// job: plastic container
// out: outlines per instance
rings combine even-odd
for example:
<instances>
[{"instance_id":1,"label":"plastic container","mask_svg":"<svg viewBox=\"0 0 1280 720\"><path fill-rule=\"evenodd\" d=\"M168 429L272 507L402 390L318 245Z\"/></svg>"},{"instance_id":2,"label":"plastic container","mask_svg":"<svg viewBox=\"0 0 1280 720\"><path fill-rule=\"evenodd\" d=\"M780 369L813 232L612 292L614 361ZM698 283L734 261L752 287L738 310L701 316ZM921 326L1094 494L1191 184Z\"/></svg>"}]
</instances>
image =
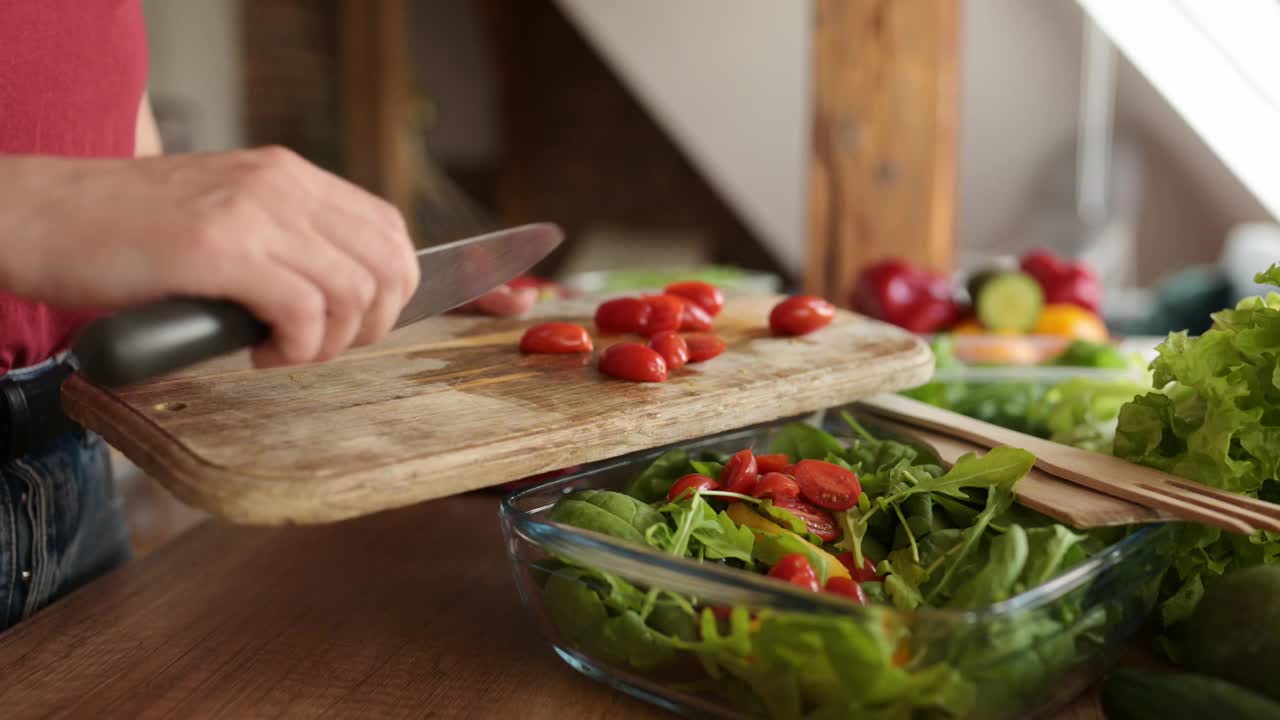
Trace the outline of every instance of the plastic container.
<instances>
[{"instance_id":1,"label":"plastic container","mask_svg":"<svg viewBox=\"0 0 1280 720\"><path fill-rule=\"evenodd\" d=\"M1051 581L998 604L974 611L857 606L831 595L794 590L752 573L675 557L545 520L555 502L570 491L587 488L620 489L665 448L599 464L543 485L506 496L500 511L519 594L559 656L580 672L657 705L693 717L807 717L833 672L849 687L867 686L858 697L874 697L876 682L914 682L912 697L947 696L964 714L921 714L930 717L1016 718L1049 709L1074 697L1101 673L1119 645L1139 628L1155 604L1159 582L1171 559L1169 526L1149 526L1136 530ZM713 666L704 665L705 654L665 646L607 640L634 630L620 623L614 636L582 631L593 619L572 601L575 594L608 587L619 593L632 591L614 581L621 580L641 592L670 591L703 606L734 608L749 643L734 650L728 640ZM785 421L682 444L686 449L725 452L764 443ZM794 660L795 674L761 676L749 683L726 671L725 657L748 675L758 652ZM864 716L852 708L828 710L821 718ZM799 693L801 705L789 704L789 688ZM717 632L728 633L731 621L720 619ZM907 717L911 714L866 714L875 717ZM579 568L599 569L603 575L584 574Z\"/></svg>"}]
</instances>

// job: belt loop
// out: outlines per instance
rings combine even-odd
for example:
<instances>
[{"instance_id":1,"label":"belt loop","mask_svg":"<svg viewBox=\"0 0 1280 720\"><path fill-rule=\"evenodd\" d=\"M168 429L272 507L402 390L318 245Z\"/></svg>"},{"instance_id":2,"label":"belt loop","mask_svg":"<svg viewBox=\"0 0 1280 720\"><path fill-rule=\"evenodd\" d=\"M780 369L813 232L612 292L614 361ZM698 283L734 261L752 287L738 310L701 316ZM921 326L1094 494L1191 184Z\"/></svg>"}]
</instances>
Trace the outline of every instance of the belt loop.
<instances>
[{"instance_id":1,"label":"belt loop","mask_svg":"<svg viewBox=\"0 0 1280 720\"><path fill-rule=\"evenodd\" d=\"M8 460L13 458L21 444L22 427L29 418L29 410L24 393L12 379L0 377L0 459Z\"/></svg>"}]
</instances>

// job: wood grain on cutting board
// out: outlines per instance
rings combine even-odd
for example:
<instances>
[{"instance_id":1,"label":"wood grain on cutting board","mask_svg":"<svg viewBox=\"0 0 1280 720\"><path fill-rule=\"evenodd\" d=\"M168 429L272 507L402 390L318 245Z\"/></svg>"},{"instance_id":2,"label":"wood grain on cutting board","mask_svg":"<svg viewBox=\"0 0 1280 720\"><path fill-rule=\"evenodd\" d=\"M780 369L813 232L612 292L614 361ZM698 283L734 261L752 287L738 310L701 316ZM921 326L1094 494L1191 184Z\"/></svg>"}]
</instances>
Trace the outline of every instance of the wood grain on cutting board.
<instances>
[{"instance_id":1,"label":"wood grain on cutting board","mask_svg":"<svg viewBox=\"0 0 1280 720\"><path fill-rule=\"evenodd\" d=\"M468 491L559 468L612 457L794 415L921 383L932 374L933 357L923 342L902 330L841 311L829 327L801 338L773 338L766 333L767 316L777 297L733 297L716 321L716 331L730 346L721 357L677 371L663 384L628 383L600 375L590 355L521 355L517 348L520 335L530 325L551 318L581 322L590 329L594 298L545 303L525 320L445 315L402 329L377 346L362 349L325 364L261 371L245 369L243 358L233 358L153 382L117 390L100 389L75 376L64 386L64 405L69 415L103 437L185 502L232 521L259 524L328 522ZM629 337L596 336L596 352Z\"/></svg>"}]
</instances>

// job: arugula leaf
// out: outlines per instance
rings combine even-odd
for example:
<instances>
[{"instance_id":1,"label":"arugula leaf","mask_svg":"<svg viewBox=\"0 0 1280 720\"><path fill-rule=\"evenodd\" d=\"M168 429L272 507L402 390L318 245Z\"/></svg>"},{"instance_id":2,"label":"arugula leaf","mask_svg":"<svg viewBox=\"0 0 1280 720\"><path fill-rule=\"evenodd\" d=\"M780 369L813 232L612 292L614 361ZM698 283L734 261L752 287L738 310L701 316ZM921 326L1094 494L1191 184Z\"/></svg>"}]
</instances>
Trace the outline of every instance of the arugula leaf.
<instances>
[{"instance_id":1,"label":"arugula leaf","mask_svg":"<svg viewBox=\"0 0 1280 720\"><path fill-rule=\"evenodd\" d=\"M1029 589L1044 583L1084 558L1084 554L1081 545L1088 537L1074 532L1062 524L1053 524L1048 526L1026 529L1028 552L1026 565L1020 580L1021 589Z\"/></svg>"},{"instance_id":2,"label":"arugula leaf","mask_svg":"<svg viewBox=\"0 0 1280 720\"><path fill-rule=\"evenodd\" d=\"M652 526L666 523L665 518L647 504L628 495L607 490L583 490L559 500L548 516L551 520L641 544L647 543L646 533Z\"/></svg>"},{"instance_id":3,"label":"arugula leaf","mask_svg":"<svg viewBox=\"0 0 1280 720\"><path fill-rule=\"evenodd\" d=\"M794 462L803 459L824 459L829 453L841 455L846 451L844 445L832 435L814 426L802 423L791 423L782 428L771 442L769 452L774 454L781 453L789 455Z\"/></svg>"},{"instance_id":4,"label":"arugula leaf","mask_svg":"<svg viewBox=\"0 0 1280 720\"><path fill-rule=\"evenodd\" d=\"M647 503L652 503L665 499L667 493L676 480L693 471L688 452L681 450L672 450L661 455L630 482L625 490L626 494Z\"/></svg>"},{"instance_id":5,"label":"arugula leaf","mask_svg":"<svg viewBox=\"0 0 1280 720\"><path fill-rule=\"evenodd\" d=\"M931 601L948 590L951 580L957 576L957 570L963 567L969 553L981 536L985 534L988 527L995 518L1006 511L1012 506L1014 499L1013 488L1020 476L1015 478L1006 478L1000 483L988 489L986 506L975 518L972 524L962 532L955 552L950 557L949 564L940 580L930 591L928 596Z\"/></svg>"},{"instance_id":6,"label":"arugula leaf","mask_svg":"<svg viewBox=\"0 0 1280 720\"><path fill-rule=\"evenodd\" d=\"M690 554L691 546L700 548L703 556L709 559L734 558L749 564L752 560L754 536L749 528L739 526L722 511L718 513L699 495L693 495L674 503L668 503L660 508L660 512L670 515L677 530L661 533L651 538L651 544L680 557Z\"/></svg>"},{"instance_id":7,"label":"arugula leaf","mask_svg":"<svg viewBox=\"0 0 1280 720\"><path fill-rule=\"evenodd\" d=\"M1025 450L1004 446L990 449L986 455L979 457L971 452L959 458L952 468L940 477L929 477L887 499L882 499L881 503L893 503L918 493L933 492L964 499L963 489L969 488L990 487L1008 483L1010 487L1024 476L1034 464L1035 456Z\"/></svg>"},{"instance_id":8,"label":"arugula leaf","mask_svg":"<svg viewBox=\"0 0 1280 720\"><path fill-rule=\"evenodd\" d=\"M1013 593L1013 586L1024 570L1028 556L1028 544L1026 532L1019 525L1012 525L1005 533L991 540L987 563L982 569L959 588L948 605L952 607L974 608L1008 599Z\"/></svg>"}]
</instances>

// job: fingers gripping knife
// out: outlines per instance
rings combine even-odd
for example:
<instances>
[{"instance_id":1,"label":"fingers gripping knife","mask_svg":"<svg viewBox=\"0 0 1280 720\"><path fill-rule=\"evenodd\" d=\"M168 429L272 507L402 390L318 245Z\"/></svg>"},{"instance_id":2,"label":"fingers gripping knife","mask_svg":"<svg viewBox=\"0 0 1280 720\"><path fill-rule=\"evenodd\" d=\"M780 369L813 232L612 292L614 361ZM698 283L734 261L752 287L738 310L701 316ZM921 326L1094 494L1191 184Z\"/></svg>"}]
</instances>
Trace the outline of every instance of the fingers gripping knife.
<instances>
[{"instance_id":1,"label":"fingers gripping knife","mask_svg":"<svg viewBox=\"0 0 1280 720\"><path fill-rule=\"evenodd\" d=\"M83 331L72 348L81 374L90 381L102 386L117 386L135 383L262 343L269 335L269 328L241 307L231 302L193 299L175 299L132 308L94 322ZM562 241L561 229L551 224L531 224L422 249L417 254L422 280L393 327L399 328L464 304L521 274L552 252Z\"/></svg>"}]
</instances>

